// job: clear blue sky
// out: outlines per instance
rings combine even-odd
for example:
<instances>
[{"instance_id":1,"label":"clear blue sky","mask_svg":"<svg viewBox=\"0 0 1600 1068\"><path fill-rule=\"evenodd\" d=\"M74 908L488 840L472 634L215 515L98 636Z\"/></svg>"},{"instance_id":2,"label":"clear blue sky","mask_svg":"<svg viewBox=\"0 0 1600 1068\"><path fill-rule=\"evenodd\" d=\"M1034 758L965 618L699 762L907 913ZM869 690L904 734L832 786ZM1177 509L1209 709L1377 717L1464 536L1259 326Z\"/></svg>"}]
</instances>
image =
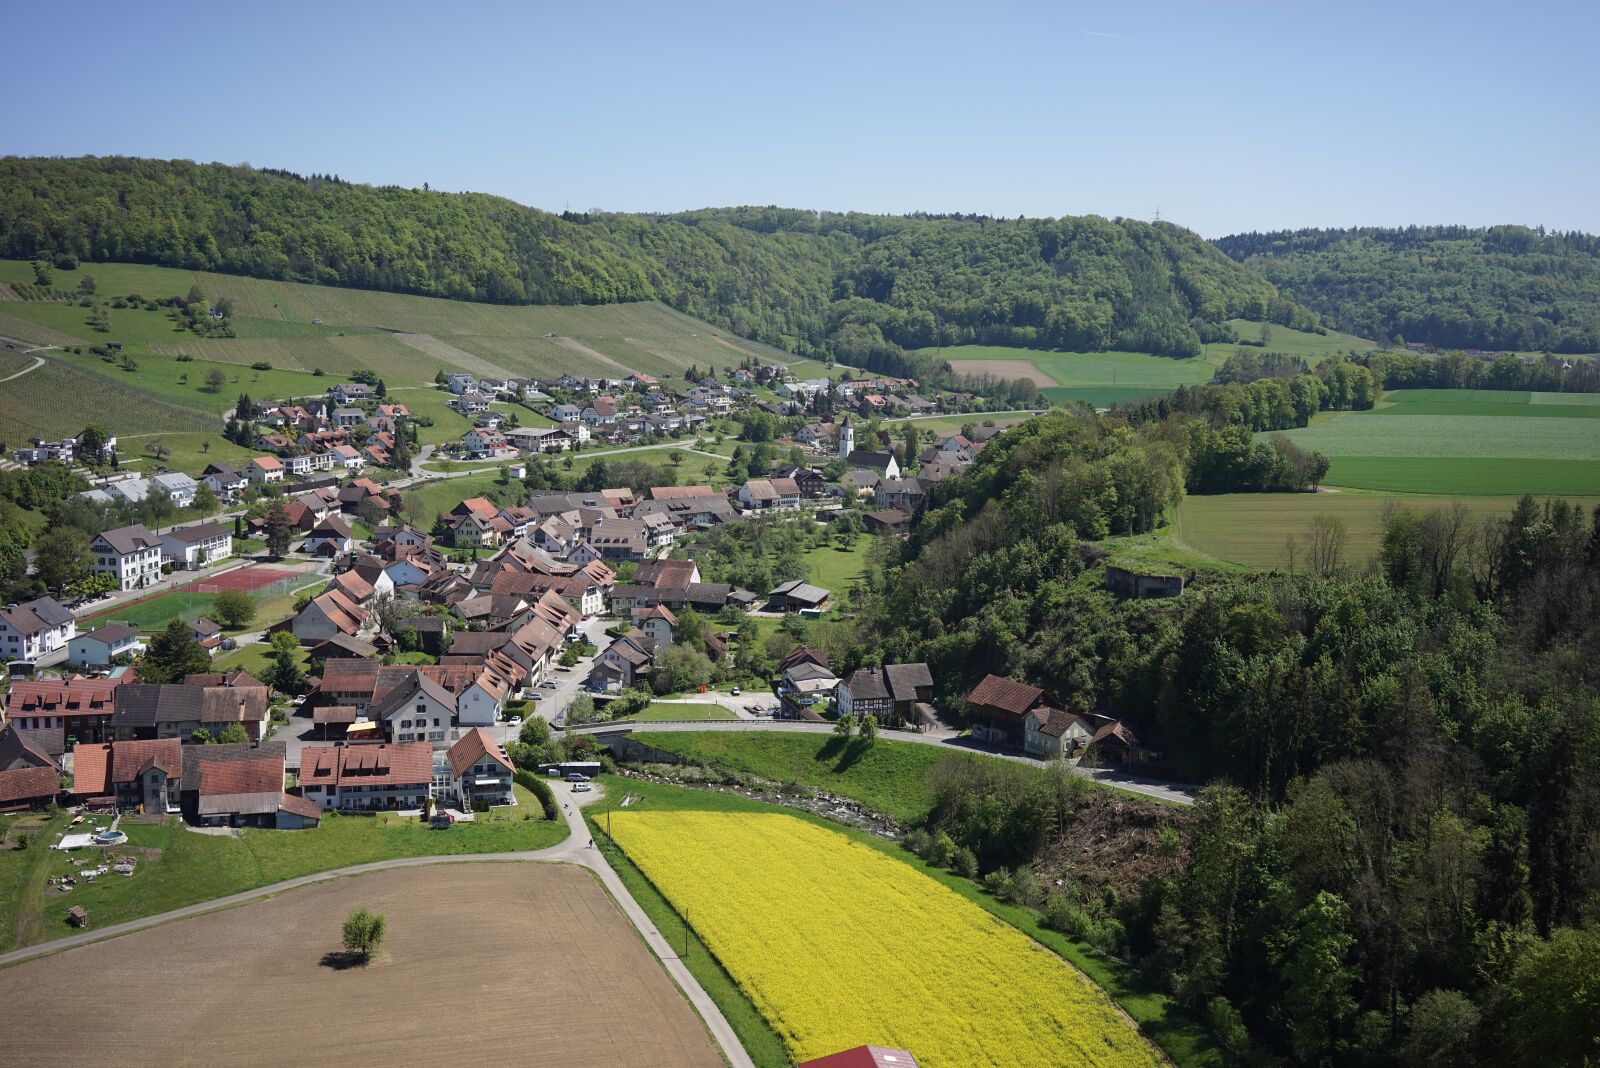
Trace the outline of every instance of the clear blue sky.
<instances>
[{"instance_id":1,"label":"clear blue sky","mask_svg":"<svg viewBox=\"0 0 1600 1068\"><path fill-rule=\"evenodd\" d=\"M276 166L361 181L497 193L545 209L673 210L747 203L872 212L969 211L1032 216L1088 213L1169 218L1207 235L1305 225L1517 222L1600 232L1600 3L1319 3L1284 0L1243 3L831 4L359 4L327 0L319 4L11 4L4 20L19 65L0 122L0 152L25 155L126 154Z\"/></svg>"}]
</instances>

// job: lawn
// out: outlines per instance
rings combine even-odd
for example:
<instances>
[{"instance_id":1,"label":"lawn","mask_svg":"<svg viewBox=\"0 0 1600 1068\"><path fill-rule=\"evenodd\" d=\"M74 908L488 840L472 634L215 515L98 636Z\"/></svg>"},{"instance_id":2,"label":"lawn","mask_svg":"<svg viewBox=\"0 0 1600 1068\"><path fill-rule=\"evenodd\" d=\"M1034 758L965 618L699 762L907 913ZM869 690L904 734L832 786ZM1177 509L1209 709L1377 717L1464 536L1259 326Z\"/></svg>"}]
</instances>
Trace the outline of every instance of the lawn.
<instances>
[{"instance_id":1,"label":"lawn","mask_svg":"<svg viewBox=\"0 0 1600 1068\"><path fill-rule=\"evenodd\" d=\"M1420 400L1409 403L1401 397L1396 409L1341 413L1306 428L1286 432L1288 438L1304 449L1322 451L1332 462L1326 484L1387 490L1500 496L1524 492L1590 494L1600 492L1600 420L1536 414L1541 405L1518 406L1511 402L1493 406L1508 414L1418 414L1430 408L1452 407L1458 404L1482 405L1481 400Z\"/></svg>"},{"instance_id":2,"label":"lawn","mask_svg":"<svg viewBox=\"0 0 1600 1068\"><path fill-rule=\"evenodd\" d=\"M1544 392L1440 389L1387 390L1372 411L1381 415L1440 415L1600 419L1600 394L1583 394Z\"/></svg>"},{"instance_id":3,"label":"lawn","mask_svg":"<svg viewBox=\"0 0 1600 1068\"><path fill-rule=\"evenodd\" d=\"M1376 342L1330 329L1325 335L1296 330L1277 324L1265 324L1244 320L1229 320L1228 324L1242 340L1260 340L1264 324L1268 334L1266 346L1259 348L1248 348L1228 343L1213 343L1206 346L1206 358L1220 364L1226 356L1242 349L1259 353L1271 352L1302 356L1312 365L1329 356L1347 354L1353 351L1363 353L1376 347Z\"/></svg>"},{"instance_id":4,"label":"lawn","mask_svg":"<svg viewBox=\"0 0 1600 1068\"><path fill-rule=\"evenodd\" d=\"M69 934L65 913L74 904L87 907L99 927L208 900L301 875L356 864L399 857L513 851L539 849L563 840L568 833L565 821L543 821L537 800L518 787L518 804L507 819L481 820L438 833L417 819L385 825L373 816L326 814L319 828L293 832L244 829L237 838L200 835L183 828L175 818L156 825L125 819L120 826L129 835L129 852L144 853L135 876L102 878L67 895L45 897L42 912L44 934L51 938ZM85 866L88 853L55 854L47 862L48 874L63 874ZM31 851L0 853L0 887L14 877L6 868ZM1 948L10 948L10 932L0 932L7 941Z\"/></svg>"},{"instance_id":5,"label":"lawn","mask_svg":"<svg viewBox=\"0 0 1600 1068\"><path fill-rule=\"evenodd\" d=\"M658 721L678 721L733 720L737 718L731 710L720 704L705 702L675 702L671 703L655 702L636 715L628 718L627 722Z\"/></svg>"},{"instance_id":6,"label":"lawn","mask_svg":"<svg viewBox=\"0 0 1600 1068\"><path fill-rule=\"evenodd\" d=\"M218 670L242 668L258 679L262 677L271 661L269 656L272 648L262 641L241 646L233 651L218 656L213 663ZM303 647L295 647L294 656L299 666L305 667L308 661L308 650Z\"/></svg>"},{"instance_id":7,"label":"lawn","mask_svg":"<svg viewBox=\"0 0 1600 1068\"><path fill-rule=\"evenodd\" d=\"M430 529L437 515L448 512L465 499L486 494L499 485L496 473L438 480L408 487L402 493L408 503L414 498L419 500L420 515L409 515L410 522L419 529L426 531Z\"/></svg>"},{"instance_id":8,"label":"lawn","mask_svg":"<svg viewBox=\"0 0 1600 1068\"><path fill-rule=\"evenodd\" d=\"M1137 400L1169 393L1179 386L1209 382L1215 368L1204 356L1184 359L1121 351L1077 352L971 345L919 350L926 355L936 354L967 374L984 371L983 362L997 363L995 374L1006 374L1003 364L1024 361L1056 384L1042 384L1041 392L1054 402L1074 400L1102 407L1118 401Z\"/></svg>"},{"instance_id":9,"label":"lawn","mask_svg":"<svg viewBox=\"0 0 1600 1068\"><path fill-rule=\"evenodd\" d=\"M840 550L834 543L807 551L804 556L810 582L829 590L838 598L849 588L860 583L866 576L868 550L872 543L870 536L856 535L849 550Z\"/></svg>"},{"instance_id":10,"label":"lawn","mask_svg":"<svg viewBox=\"0 0 1600 1068\"><path fill-rule=\"evenodd\" d=\"M781 811L792 818L826 829L912 868L1059 954L1110 994L1180 1068L1214 1068L1222 1063L1205 1030L1164 995L1147 987L1128 967L1043 926L1039 914L1030 908L999 902L969 880L928 866L919 858L888 841L862 831L837 825L810 813L781 810L728 793L686 789L607 776L605 797L585 814L598 842L608 842L605 813L610 810L659 813L684 811L695 812L769 814ZM689 951L684 960L728 1018L758 1066L789 1064L777 1037L692 928L686 931L681 915L618 849L608 845L605 855L658 928L670 938L688 936ZM627 794L635 799L626 810L617 807Z\"/></svg>"},{"instance_id":11,"label":"lawn","mask_svg":"<svg viewBox=\"0 0 1600 1068\"><path fill-rule=\"evenodd\" d=\"M1287 566L1286 539L1291 534L1297 538L1303 563L1308 527L1313 516L1327 515L1339 518L1345 524L1348 538L1344 553L1346 562L1358 565L1374 555L1379 547L1382 510L1391 503L1425 511L1448 506L1451 498L1437 495L1349 492L1310 494L1230 494L1186 497L1179 510L1177 533L1181 541L1201 551L1223 559L1257 567L1278 568ZM1471 511L1475 519L1509 515L1517 499L1509 496L1475 496L1459 498ZM1586 498L1579 502L1586 512L1597 501Z\"/></svg>"},{"instance_id":12,"label":"lawn","mask_svg":"<svg viewBox=\"0 0 1600 1068\"><path fill-rule=\"evenodd\" d=\"M636 740L708 765L715 765L769 779L850 796L872 809L908 823L922 819L932 805L929 779L935 768L945 759L989 760L994 759L926 744L881 738L870 745L857 739L846 742L830 734L809 733L704 731L700 732L635 733Z\"/></svg>"}]
</instances>

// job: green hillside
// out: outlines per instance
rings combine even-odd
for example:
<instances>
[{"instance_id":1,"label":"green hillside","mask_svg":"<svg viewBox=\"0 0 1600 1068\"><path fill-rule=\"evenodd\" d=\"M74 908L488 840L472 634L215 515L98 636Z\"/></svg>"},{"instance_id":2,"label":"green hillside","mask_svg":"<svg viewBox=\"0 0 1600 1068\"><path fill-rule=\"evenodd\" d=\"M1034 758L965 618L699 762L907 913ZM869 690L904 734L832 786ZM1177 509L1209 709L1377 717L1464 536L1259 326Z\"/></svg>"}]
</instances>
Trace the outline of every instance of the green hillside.
<instances>
[{"instance_id":1,"label":"green hillside","mask_svg":"<svg viewBox=\"0 0 1600 1068\"><path fill-rule=\"evenodd\" d=\"M1600 237L1579 233L1562 234L1512 225L1479 229L1456 226L1303 230L1232 235L1216 241L1217 246L1240 263L1262 271L1286 296L1318 312L1343 329L1375 339L1401 337L1446 348L1478 347L1498 350L1585 353L1600 351Z\"/></svg>"},{"instance_id":2,"label":"green hillside","mask_svg":"<svg viewBox=\"0 0 1600 1068\"><path fill-rule=\"evenodd\" d=\"M233 275L512 305L598 305L656 300L732 331L807 356L830 350L846 363L888 362L901 349L941 343L1036 344L1072 350L1122 349L1194 356L1230 317L1311 326L1316 317L1281 297L1272 285L1180 226L1095 217L1003 220L977 216L875 216L764 208L715 209L669 216L548 214L488 195L367 186L251 168L123 158L44 159L0 158L0 255L28 259L139 262ZM527 333L528 320L484 315L460 350L494 363L507 356L492 338ZM439 331L425 319L418 327L373 314L379 302L354 317L387 330Z\"/></svg>"}]
</instances>

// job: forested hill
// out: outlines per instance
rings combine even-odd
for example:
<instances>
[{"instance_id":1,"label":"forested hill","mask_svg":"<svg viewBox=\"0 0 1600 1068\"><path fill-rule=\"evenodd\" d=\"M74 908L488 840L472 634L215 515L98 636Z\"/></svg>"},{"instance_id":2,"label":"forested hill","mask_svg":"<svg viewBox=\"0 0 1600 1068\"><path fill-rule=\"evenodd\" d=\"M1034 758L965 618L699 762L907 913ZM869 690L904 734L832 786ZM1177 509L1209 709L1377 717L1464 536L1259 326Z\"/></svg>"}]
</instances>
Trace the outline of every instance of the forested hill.
<instances>
[{"instance_id":1,"label":"forested hill","mask_svg":"<svg viewBox=\"0 0 1600 1068\"><path fill-rule=\"evenodd\" d=\"M1549 233L1520 226L1498 226L1486 229L1447 226L1388 229L1305 230L1239 234L1217 240L1216 245L1236 261L1258 269L1288 297L1325 315L1338 328L1364 336L1430 342L1445 349L1470 347L1574 353L1600 351L1600 237L1579 233Z\"/></svg>"},{"instance_id":2,"label":"forested hill","mask_svg":"<svg viewBox=\"0 0 1600 1068\"><path fill-rule=\"evenodd\" d=\"M604 303L657 299L746 336L804 354L832 351L842 360L873 366L902 356L901 348L974 342L1089 349L1120 348L1190 356L1230 318L1266 319L1304 327L1315 317L1282 298L1271 284L1181 227L1091 216L1041 220L840 214L761 208L720 209L665 216L544 213L494 196L360 185L263 169L124 158L38 159L0 158L0 255L151 263L238 274L501 303Z\"/></svg>"}]
</instances>

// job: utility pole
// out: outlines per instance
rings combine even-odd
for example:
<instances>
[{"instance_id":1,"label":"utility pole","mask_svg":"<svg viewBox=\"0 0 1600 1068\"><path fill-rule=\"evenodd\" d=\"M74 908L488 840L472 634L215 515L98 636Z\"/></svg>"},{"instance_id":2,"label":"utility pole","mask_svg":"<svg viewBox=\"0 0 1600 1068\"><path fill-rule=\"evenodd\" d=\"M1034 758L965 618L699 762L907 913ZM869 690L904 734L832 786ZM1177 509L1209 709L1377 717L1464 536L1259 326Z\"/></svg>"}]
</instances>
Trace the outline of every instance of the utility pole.
<instances>
[{"instance_id":1,"label":"utility pole","mask_svg":"<svg viewBox=\"0 0 1600 1068\"><path fill-rule=\"evenodd\" d=\"M687 907L683 911L684 935L684 947L683 955L686 960L689 953L689 929L687 919L689 911Z\"/></svg>"}]
</instances>

